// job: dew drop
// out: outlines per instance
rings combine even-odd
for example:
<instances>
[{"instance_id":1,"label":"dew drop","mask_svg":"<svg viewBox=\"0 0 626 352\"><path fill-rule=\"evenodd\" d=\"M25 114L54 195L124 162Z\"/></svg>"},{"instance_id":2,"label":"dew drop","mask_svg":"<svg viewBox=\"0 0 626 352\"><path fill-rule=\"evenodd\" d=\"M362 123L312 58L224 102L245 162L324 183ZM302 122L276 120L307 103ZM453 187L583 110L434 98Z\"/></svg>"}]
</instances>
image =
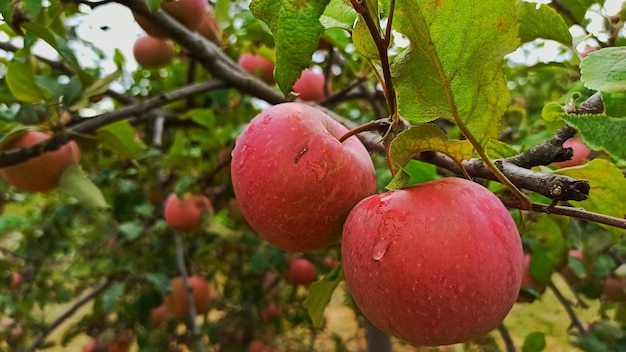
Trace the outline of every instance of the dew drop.
<instances>
[{"instance_id":1,"label":"dew drop","mask_svg":"<svg viewBox=\"0 0 626 352\"><path fill-rule=\"evenodd\" d=\"M254 150L254 148L246 144L244 144L241 149L239 163L240 167L241 165L242 167L246 160L246 159Z\"/></svg>"},{"instance_id":2,"label":"dew drop","mask_svg":"<svg viewBox=\"0 0 626 352\"><path fill-rule=\"evenodd\" d=\"M266 125L269 124L272 119L273 118L269 115L265 115L262 120L262 123Z\"/></svg>"},{"instance_id":3,"label":"dew drop","mask_svg":"<svg viewBox=\"0 0 626 352\"><path fill-rule=\"evenodd\" d=\"M388 250L391 244L391 241L382 239L375 243L371 251L372 258L377 261L381 260Z\"/></svg>"}]
</instances>

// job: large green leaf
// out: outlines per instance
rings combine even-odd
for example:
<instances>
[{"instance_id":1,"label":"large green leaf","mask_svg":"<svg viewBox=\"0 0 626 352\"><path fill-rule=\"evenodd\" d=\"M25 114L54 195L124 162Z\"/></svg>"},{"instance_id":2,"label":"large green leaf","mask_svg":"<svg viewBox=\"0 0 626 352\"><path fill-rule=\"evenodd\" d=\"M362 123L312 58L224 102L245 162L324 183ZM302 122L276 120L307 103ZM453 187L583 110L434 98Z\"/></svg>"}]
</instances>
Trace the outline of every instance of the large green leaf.
<instances>
[{"instance_id":1,"label":"large green leaf","mask_svg":"<svg viewBox=\"0 0 626 352\"><path fill-rule=\"evenodd\" d=\"M249 6L255 17L266 23L272 32L276 46L276 58L275 79L283 94L288 95L302 71L311 65L312 55L318 46L319 38L325 29L319 20L330 0L293 1L289 0L253 0Z\"/></svg>"},{"instance_id":2,"label":"large green leaf","mask_svg":"<svg viewBox=\"0 0 626 352\"><path fill-rule=\"evenodd\" d=\"M417 126L414 126L402 132L392 141L390 155L394 162L400 169L394 178L387 187L389 189L399 189L405 186L410 179L408 174L404 171L404 167L408 164L411 159L421 152L431 150L442 152L450 157L460 165L463 160L469 160L472 156L474 148L469 141L449 140L443 131L438 126L427 124Z\"/></svg>"},{"instance_id":3,"label":"large green leaf","mask_svg":"<svg viewBox=\"0 0 626 352\"><path fill-rule=\"evenodd\" d=\"M556 170L555 173L569 176L578 179L584 179L588 181L590 185L590 190L589 197L586 201L572 203L589 211L616 217L621 218L626 218L626 179L619 168L607 161L602 159L595 159L582 166ZM625 230L609 227L609 230L616 236L626 234Z\"/></svg>"},{"instance_id":4,"label":"large green leaf","mask_svg":"<svg viewBox=\"0 0 626 352\"><path fill-rule=\"evenodd\" d=\"M62 174L60 181L60 189L65 193L77 199L87 208L98 208L103 209L109 207L100 189L84 174L79 165L74 164L67 167Z\"/></svg>"},{"instance_id":5,"label":"large green leaf","mask_svg":"<svg viewBox=\"0 0 626 352\"><path fill-rule=\"evenodd\" d=\"M359 14L352 37L355 47L364 57L371 59L379 59L379 53L376 44L373 39L370 31L363 17ZM378 32L374 35L380 35L381 33L379 18L379 12L378 1L374 0L366 0L362 2L362 6L367 6L368 11L373 19L375 25Z\"/></svg>"},{"instance_id":6,"label":"large green leaf","mask_svg":"<svg viewBox=\"0 0 626 352\"><path fill-rule=\"evenodd\" d=\"M618 161L626 161L626 146L624 143L624 136L626 136L626 118L618 118L601 115L586 115L564 114L560 117L565 120L568 124L575 127L580 130L581 136L586 145L592 149L605 151Z\"/></svg>"},{"instance_id":7,"label":"large green leaf","mask_svg":"<svg viewBox=\"0 0 626 352\"><path fill-rule=\"evenodd\" d=\"M626 92L626 49L623 47L613 47L611 48L605 48L592 52L584 58L581 64L581 80L587 88L607 92Z\"/></svg>"},{"instance_id":8,"label":"large green leaf","mask_svg":"<svg viewBox=\"0 0 626 352\"><path fill-rule=\"evenodd\" d=\"M23 50L19 50L15 55L14 59L7 64L6 78L6 82L12 94L17 99L24 102L36 102L47 99L45 92L40 88L36 82L36 78L32 67L28 61L28 53Z\"/></svg>"},{"instance_id":9,"label":"large green leaf","mask_svg":"<svg viewBox=\"0 0 626 352\"><path fill-rule=\"evenodd\" d=\"M330 0L323 14L320 18L321 24L326 28L341 28L347 31L351 31L355 23L357 16L357 14L354 9L342 0Z\"/></svg>"},{"instance_id":10,"label":"large green leaf","mask_svg":"<svg viewBox=\"0 0 626 352\"><path fill-rule=\"evenodd\" d=\"M551 7L545 4L541 4L538 9L536 3L524 2L520 2L519 35L522 43L529 42L537 38L550 39L561 43L568 47L572 46L572 37L569 31L569 27L561 16Z\"/></svg>"},{"instance_id":11,"label":"large green leaf","mask_svg":"<svg viewBox=\"0 0 626 352\"><path fill-rule=\"evenodd\" d=\"M309 292L305 301L308 313L311 318L313 326L320 329L323 325L323 313L331 298L333 293L340 282L344 280L344 273L341 266L339 266L334 269L323 279L313 283L309 288Z\"/></svg>"},{"instance_id":12,"label":"large green leaf","mask_svg":"<svg viewBox=\"0 0 626 352\"><path fill-rule=\"evenodd\" d=\"M518 46L517 10L515 1L509 0L462 0L445 2L433 0L397 0L394 21L395 29L410 39L410 46L396 57L392 66L392 74L398 95L400 113L411 122L426 122L442 117L467 128L477 141L482 142L498 136L500 119L508 104L509 94L503 70L503 57Z\"/></svg>"},{"instance_id":13,"label":"large green leaf","mask_svg":"<svg viewBox=\"0 0 626 352\"><path fill-rule=\"evenodd\" d=\"M136 138L136 130L126 119L112 124L110 124L98 129L96 133L99 141L104 145L126 158L132 159L135 158L146 149L146 146L140 139Z\"/></svg>"}]
</instances>

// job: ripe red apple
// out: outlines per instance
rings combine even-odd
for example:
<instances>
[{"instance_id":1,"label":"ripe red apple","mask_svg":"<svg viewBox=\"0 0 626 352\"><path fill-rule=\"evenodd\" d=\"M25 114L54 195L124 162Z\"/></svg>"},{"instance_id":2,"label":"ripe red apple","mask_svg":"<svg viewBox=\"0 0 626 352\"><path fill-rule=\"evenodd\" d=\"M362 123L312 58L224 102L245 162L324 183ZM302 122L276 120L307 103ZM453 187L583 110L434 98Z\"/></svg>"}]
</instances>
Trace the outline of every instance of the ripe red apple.
<instances>
[{"instance_id":1,"label":"ripe red apple","mask_svg":"<svg viewBox=\"0 0 626 352\"><path fill-rule=\"evenodd\" d=\"M80 158L80 151L75 141L71 141L55 151L52 151L18 164L0 169L0 173L9 184L23 191L30 192L47 192L57 187L63 172L69 165L78 163ZM50 138L49 134L32 130L25 133L13 141L2 147L2 151L30 146Z\"/></svg>"},{"instance_id":2,"label":"ripe red apple","mask_svg":"<svg viewBox=\"0 0 626 352\"><path fill-rule=\"evenodd\" d=\"M145 35L138 37L134 44L133 51L134 57L138 64L144 67L157 67L166 65L170 63L174 55L173 45L169 40L165 40L152 37L148 35Z\"/></svg>"},{"instance_id":3,"label":"ripe red apple","mask_svg":"<svg viewBox=\"0 0 626 352\"><path fill-rule=\"evenodd\" d=\"M180 318L185 318L189 316L189 309L184 282L182 277L177 277L172 280L172 293L165 298L165 305L169 313L171 313L173 317ZM193 299L197 314L203 314L208 312L211 301L211 295L208 283L203 277L195 275L188 277L189 285L192 290Z\"/></svg>"},{"instance_id":4,"label":"ripe red apple","mask_svg":"<svg viewBox=\"0 0 626 352\"><path fill-rule=\"evenodd\" d=\"M324 90L325 83L325 77L322 73L318 73L310 69L305 69L302 73L299 79L295 83L292 89L294 92L299 94L298 98L304 101L308 101L319 102L323 101L326 97Z\"/></svg>"},{"instance_id":5,"label":"ripe red apple","mask_svg":"<svg viewBox=\"0 0 626 352\"><path fill-rule=\"evenodd\" d=\"M196 31L201 25L205 15L207 5L206 0L163 0L161 3L161 9L179 21L188 28L193 31ZM153 37L164 39L169 37L169 34L158 25L152 22L138 14L133 13L134 18L146 33Z\"/></svg>"},{"instance_id":6,"label":"ripe red apple","mask_svg":"<svg viewBox=\"0 0 626 352\"><path fill-rule=\"evenodd\" d=\"M208 198L204 196L187 194L181 200L175 193L171 193L165 201L164 210L164 218L168 226L172 229L178 231L192 231L198 229L201 224L202 216L203 212L210 211L212 210L212 206Z\"/></svg>"},{"instance_id":7,"label":"ripe red apple","mask_svg":"<svg viewBox=\"0 0 626 352\"><path fill-rule=\"evenodd\" d=\"M530 254L524 254L523 261L521 288L527 287L531 287L540 293L544 293L546 286L535 281L532 275L530 270L531 256ZM518 303L526 303L534 301L535 297L530 297L524 292L520 292L516 301Z\"/></svg>"},{"instance_id":8,"label":"ripe red apple","mask_svg":"<svg viewBox=\"0 0 626 352\"><path fill-rule=\"evenodd\" d=\"M613 277L609 277L604 280L604 286L602 296L603 299L608 301L615 302L626 302L626 279Z\"/></svg>"},{"instance_id":9,"label":"ripe red apple","mask_svg":"<svg viewBox=\"0 0 626 352\"><path fill-rule=\"evenodd\" d=\"M287 277L288 281L295 285L306 285L316 281L317 277L316 270L313 264L308 259L304 258L295 258L290 260L288 264L288 268Z\"/></svg>"},{"instance_id":10,"label":"ripe red apple","mask_svg":"<svg viewBox=\"0 0 626 352\"><path fill-rule=\"evenodd\" d=\"M231 171L234 192L242 212L249 225L261 236L279 249L296 252L311 251L325 247L339 241L344 221L354 205L363 198L374 193L376 189L375 171L370 155L355 135L340 143L338 139L349 130L320 110L302 103L285 103L273 106L257 115L238 137L232 154Z\"/></svg>"},{"instance_id":11,"label":"ripe red apple","mask_svg":"<svg viewBox=\"0 0 626 352\"><path fill-rule=\"evenodd\" d=\"M378 328L418 346L434 346L451 344L469 340L484 335L499 325L515 303L521 285L523 252L519 233L508 211L494 194L474 182L457 178L447 178L416 185L408 188L370 196L356 205L347 218L342 236L342 258L347 286L360 310Z\"/></svg>"},{"instance_id":12,"label":"ripe red apple","mask_svg":"<svg viewBox=\"0 0 626 352\"><path fill-rule=\"evenodd\" d=\"M246 53L242 53L238 59L238 65L245 71L258 77L265 82L271 85L275 83L273 74L274 70L274 63L262 56L257 54Z\"/></svg>"},{"instance_id":13,"label":"ripe red apple","mask_svg":"<svg viewBox=\"0 0 626 352\"><path fill-rule=\"evenodd\" d=\"M260 315L263 322L270 322L274 320L275 319L280 319L282 316L282 311L280 307L274 302L269 302L262 310Z\"/></svg>"},{"instance_id":14,"label":"ripe red apple","mask_svg":"<svg viewBox=\"0 0 626 352\"><path fill-rule=\"evenodd\" d=\"M219 45L221 41L221 30L218 25L215 19L213 6L209 5L202 22L200 26L197 31L203 36L209 40Z\"/></svg>"},{"instance_id":15,"label":"ripe red apple","mask_svg":"<svg viewBox=\"0 0 626 352\"><path fill-rule=\"evenodd\" d=\"M160 326L168 319L169 315L169 313L165 304L162 304L152 309L151 310L151 327L156 328Z\"/></svg>"},{"instance_id":16,"label":"ripe red apple","mask_svg":"<svg viewBox=\"0 0 626 352\"><path fill-rule=\"evenodd\" d=\"M584 160L589 156L590 150L582 141L569 139L563 143L563 148L568 148L568 147L573 149L573 155L571 159L565 161L552 163L552 165L556 166L560 168L576 166L583 164Z\"/></svg>"},{"instance_id":17,"label":"ripe red apple","mask_svg":"<svg viewBox=\"0 0 626 352\"><path fill-rule=\"evenodd\" d=\"M128 333L122 333L109 343L107 347L107 352L128 352L132 346L132 336Z\"/></svg>"},{"instance_id":18,"label":"ripe red apple","mask_svg":"<svg viewBox=\"0 0 626 352\"><path fill-rule=\"evenodd\" d=\"M98 341L94 340L93 340L83 347L83 352L107 352L108 349L106 345Z\"/></svg>"},{"instance_id":19,"label":"ripe red apple","mask_svg":"<svg viewBox=\"0 0 626 352\"><path fill-rule=\"evenodd\" d=\"M246 347L246 352L271 352L272 350L271 346L270 346L265 342L259 339L255 339L255 340L250 341Z\"/></svg>"}]
</instances>

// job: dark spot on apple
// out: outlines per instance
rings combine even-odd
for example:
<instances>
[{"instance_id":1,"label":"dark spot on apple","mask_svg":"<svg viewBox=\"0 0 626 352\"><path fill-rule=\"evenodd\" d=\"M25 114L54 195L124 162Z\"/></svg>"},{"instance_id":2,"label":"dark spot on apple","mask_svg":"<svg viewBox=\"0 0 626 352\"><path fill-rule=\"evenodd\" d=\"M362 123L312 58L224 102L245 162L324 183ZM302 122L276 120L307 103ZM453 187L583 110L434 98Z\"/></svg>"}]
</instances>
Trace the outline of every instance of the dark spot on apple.
<instances>
[{"instance_id":1,"label":"dark spot on apple","mask_svg":"<svg viewBox=\"0 0 626 352\"><path fill-rule=\"evenodd\" d=\"M297 153L295 159L295 163L297 164L302 156L307 152L308 148L308 147L305 146L301 151Z\"/></svg>"}]
</instances>

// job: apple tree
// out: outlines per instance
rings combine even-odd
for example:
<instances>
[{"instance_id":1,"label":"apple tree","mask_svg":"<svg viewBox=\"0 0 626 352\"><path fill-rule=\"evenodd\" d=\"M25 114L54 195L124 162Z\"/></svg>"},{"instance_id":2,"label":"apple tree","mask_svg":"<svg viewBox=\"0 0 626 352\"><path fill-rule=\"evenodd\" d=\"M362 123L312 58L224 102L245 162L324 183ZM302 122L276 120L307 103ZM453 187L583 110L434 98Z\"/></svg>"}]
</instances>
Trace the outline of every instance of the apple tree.
<instances>
[{"instance_id":1,"label":"apple tree","mask_svg":"<svg viewBox=\"0 0 626 352\"><path fill-rule=\"evenodd\" d=\"M87 351L185 351L412 350L462 348L485 350L535 351L574 347L591 352L626 349L626 110L625 32L626 5L597 0L554 0L544 4L514 0L311 0L92 0L13 0L0 3L0 185L0 349L22 351L71 348ZM106 9L117 10L102 33L117 25L138 30L133 50L106 49L79 30L82 23ZM522 315L550 298L559 303L560 318L548 329L536 322L518 330ZM534 58L549 46L559 51L550 62Z\"/></svg>"}]
</instances>

